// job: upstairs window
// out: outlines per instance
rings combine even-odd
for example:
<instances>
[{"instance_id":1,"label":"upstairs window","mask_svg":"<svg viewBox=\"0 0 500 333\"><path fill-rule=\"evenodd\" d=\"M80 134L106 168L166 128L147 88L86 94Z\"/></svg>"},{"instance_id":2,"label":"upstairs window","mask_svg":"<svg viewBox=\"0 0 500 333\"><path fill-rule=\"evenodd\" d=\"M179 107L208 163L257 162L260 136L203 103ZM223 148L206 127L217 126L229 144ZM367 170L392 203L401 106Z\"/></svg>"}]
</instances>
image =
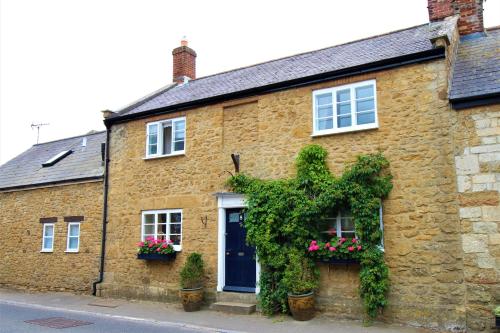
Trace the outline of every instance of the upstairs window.
<instances>
[{"instance_id":1,"label":"upstairs window","mask_svg":"<svg viewBox=\"0 0 500 333\"><path fill-rule=\"evenodd\" d=\"M184 154L185 150L185 117L172 119L150 123L147 124L146 157L155 157Z\"/></svg>"},{"instance_id":2,"label":"upstairs window","mask_svg":"<svg viewBox=\"0 0 500 333\"><path fill-rule=\"evenodd\" d=\"M53 252L54 236L54 224L52 223L44 223L43 225L42 246L42 252Z\"/></svg>"},{"instance_id":3,"label":"upstairs window","mask_svg":"<svg viewBox=\"0 0 500 333\"><path fill-rule=\"evenodd\" d=\"M182 210L177 209L173 210L145 211L142 214L142 241L145 241L147 237L152 237L159 240L170 240L173 242L173 246L176 251L180 251L182 242Z\"/></svg>"},{"instance_id":4,"label":"upstairs window","mask_svg":"<svg viewBox=\"0 0 500 333\"><path fill-rule=\"evenodd\" d=\"M67 252L78 252L79 250L80 227L80 223L68 223L67 247L66 253Z\"/></svg>"},{"instance_id":5,"label":"upstairs window","mask_svg":"<svg viewBox=\"0 0 500 333\"><path fill-rule=\"evenodd\" d=\"M375 80L371 80L353 84L318 90L313 92L314 122L314 128L313 135L329 134L346 132L374 128L378 128L376 93L376 85Z\"/></svg>"}]
</instances>

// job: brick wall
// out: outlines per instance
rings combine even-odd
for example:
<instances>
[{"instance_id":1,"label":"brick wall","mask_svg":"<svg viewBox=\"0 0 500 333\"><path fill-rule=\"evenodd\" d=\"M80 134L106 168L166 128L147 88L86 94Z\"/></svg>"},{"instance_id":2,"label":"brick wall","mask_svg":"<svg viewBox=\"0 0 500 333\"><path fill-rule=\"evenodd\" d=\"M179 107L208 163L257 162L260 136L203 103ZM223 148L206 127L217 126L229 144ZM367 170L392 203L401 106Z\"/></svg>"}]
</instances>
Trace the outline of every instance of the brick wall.
<instances>
[{"instance_id":1,"label":"brick wall","mask_svg":"<svg viewBox=\"0 0 500 333\"><path fill-rule=\"evenodd\" d=\"M102 222L102 182L69 185L12 192L0 193L0 253L2 257L0 261L0 286L32 290L51 290L87 293L91 292L92 282L97 279L99 263ZM84 216L84 220L80 226L80 247L78 253L66 253L67 229L67 224L64 220L64 216ZM39 218L56 217L55 229L54 248L52 253L41 253L42 241L42 225Z\"/></svg>"}]
</instances>

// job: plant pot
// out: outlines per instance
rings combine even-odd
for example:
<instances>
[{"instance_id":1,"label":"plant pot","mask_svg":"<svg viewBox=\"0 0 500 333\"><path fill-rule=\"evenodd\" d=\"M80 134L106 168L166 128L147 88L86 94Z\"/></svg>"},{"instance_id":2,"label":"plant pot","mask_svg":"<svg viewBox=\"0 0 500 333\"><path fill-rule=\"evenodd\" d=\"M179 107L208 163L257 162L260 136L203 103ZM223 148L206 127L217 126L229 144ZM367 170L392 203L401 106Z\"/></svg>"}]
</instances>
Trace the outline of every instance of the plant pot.
<instances>
[{"instance_id":1,"label":"plant pot","mask_svg":"<svg viewBox=\"0 0 500 333\"><path fill-rule=\"evenodd\" d=\"M203 287L198 287L200 288L186 289L181 289L180 292L183 307L186 312L188 312L199 311L203 302Z\"/></svg>"},{"instance_id":2,"label":"plant pot","mask_svg":"<svg viewBox=\"0 0 500 333\"><path fill-rule=\"evenodd\" d=\"M500 328L500 316L496 316L495 319L496 328Z\"/></svg>"},{"instance_id":3,"label":"plant pot","mask_svg":"<svg viewBox=\"0 0 500 333\"><path fill-rule=\"evenodd\" d=\"M137 254L137 259L146 260L166 261L173 261L176 257L177 252L172 252L174 253L167 254L147 253L143 253Z\"/></svg>"},{"instance_id":4,"label":"plant pot","mask_svg":"<svg viewBox=\"0 0 500 333\"><path fill-rule=\"evenodd\" d=\"M288 303L294 319L298 321L305 321L309 320L313 318L315 313L314 304L314 296L313 292L300 295L288 294Z\"/></svg>"}]
</instances>

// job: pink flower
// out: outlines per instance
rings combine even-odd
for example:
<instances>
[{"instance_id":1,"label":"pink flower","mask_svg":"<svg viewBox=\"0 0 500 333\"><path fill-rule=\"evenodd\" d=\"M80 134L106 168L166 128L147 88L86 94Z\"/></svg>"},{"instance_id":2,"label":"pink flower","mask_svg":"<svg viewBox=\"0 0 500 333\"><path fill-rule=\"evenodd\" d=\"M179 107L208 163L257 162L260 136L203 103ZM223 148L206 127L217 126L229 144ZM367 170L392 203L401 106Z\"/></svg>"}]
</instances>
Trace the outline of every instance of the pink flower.
<instances>
[{"instance_id":1,"label":"pink flower","mask_svg":"<svg viewBox=\"0 0 500 333\"><path fill-rule=\"evenodd\" d=\"M362 249L361 245L358 245L357 248L358 252L359 251Z\"/></svg>"},{"instance_id":2,"label":"pink flower","mask_svg":"<svg viewBox=\"0 0 500 333\"><path fill-rule=\"evenodd\" d=\"M329 247L329 251L336 251L336 247Z\"/></svg>"},{"instance_id":3,"label":"pink flower","mask_svg":"<svg viewBox=\"0 0 500 333\"><path fill-rule=\"evenodd\" d=\"M137 244L138 247L143 247L144 246L144 242L140 242L138 243Z\"/></svg>"},{"instance_id":4,"label":"pink flower","mask_svg":"<svg viewBox=\"0 0 500 333\"><path fill-rule=\"evenodd\" d=\"M157 248L156 251L159 252L161 251L161 248Z\"/></svg>"},{"instance_id":5,"label":"pink flower","mask_svg":"<svg viewBox=\"0 0 500 333\"><path fill-rule=\"evenodd\" d=\"M329 242L325 244L325 248L329 248L330 246L330 242Z\"/></svg>"},{"instance_id":6,"label":"pink flower","mask_svg":"<svg viewBox=\"0 0 500 333\"><path fill-rule=\"evenodd\" d=\"M345 242L346 240L346 238L342 237L341 239L340 237L339 243L341 244Z\"/></svg>"},{"instance_id":7,"label":"pink flower","mask_svg":"<svg viewBox=\"0 0 500 333\"><path fill-rule=\"evenodd\" d=\"M152 248L154 244L153 243L149 243L148 246L150 248Z\"/></svg>"},{"instance_id":8,"label":"pink flower","mask_svg":"<svg viewBox=\"0 0 500 333\"><path fill-rule=\"evenodd\" d=\"M146 236L146 241L150 241L154 240L154 237L150 236L148 236L147 238Z\"/></svg>"},{"instance_id":9,"label":"pink flower","mask_svg":"<svg viewBox=\"0 0 500 333\"><path fill-rule=\"evenodd\" d=\"M348 251L350 252L354 251L354 247L353 246L349 246L351 247L348 247Z\"/></svg>"},{"instance_id":10,"label":"pink flower","mask_svg":"<svg viewBox=\"0 0 500 333\"><path fill-rule=\"evenodd\" d=\"M356 243L357 241L357 239L356 238L352 238L352 243Z\"/></svg>"},{"instance_id":11,"label":"pink flower","mask_svg":"<svg viewBox=\"0 0 500 333\"><path fill-rule=\"evenodd\" d=\"M168 247L168 245L164 243L164 244L160 247L164 249Z\"/></svg>"}]
</instances>

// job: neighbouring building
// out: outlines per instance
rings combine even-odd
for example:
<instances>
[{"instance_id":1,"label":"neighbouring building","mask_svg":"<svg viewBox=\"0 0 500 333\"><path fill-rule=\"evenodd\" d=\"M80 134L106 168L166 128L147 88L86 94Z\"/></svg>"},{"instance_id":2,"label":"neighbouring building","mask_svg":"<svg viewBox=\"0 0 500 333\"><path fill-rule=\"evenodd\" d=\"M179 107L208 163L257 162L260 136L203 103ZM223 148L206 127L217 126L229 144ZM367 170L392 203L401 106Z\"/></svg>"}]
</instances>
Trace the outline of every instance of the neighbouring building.
<instances>
[{"instance_id":1,"label":"neighbouring building","mask_svg":"<svg viewBox=\"0 0 500 333\"><path fill-rule=\"evenodd\" d=\"M0 254L0 286L34 290L51 290L89 293L99 274L99 259L101 246L103 194L103 176L104 164L100 148L105 142L105 131L56 141L38 144L0 167Z\"/></svg>"},{"instance_id":2,"label":"neighbouring building","mask_svg":"<svg viewBox=\"0 0 500 333\"><path fill-rule=\"evenodd\" d=\"M37 188L30 169L24 174L21 161L35 160L41 172L57 167L77 154L77 150L46 170L39 165L51 157L41 154L38 145L0 168L0 230L8 242L23 241L28 229L36 238L29 249L20 248L15 254L1 242L2 254L10 252L0 275L0 284L87 291L98 278L103 201L106 224L103 278L97 286L97 295L178 301L178 273L189 252L201 252L207 264L206 296L209 302L220 300L253 301L258 292L259 264L246 251L242 229L231 228L231 223L240 222L245 204L244 196L227 192L225 182L234 168L231 154L238 154L242 173L269 179L293 176L296 153L307 144L316 143L328 149L330 169L337 174L359 154L382 151L389 161L394 187L382 208L385 258L390 270L389 306L384 310L382 320L454 331L485 332L494 330L492 310L500 299L500 28L483 29L481 0L428 0L430 23L352 42L196 79L196 53L185 41L173 51L173 83L123 109L104 113L107 130L107 172L103 178L101 152L94 152L98 182L77 185L72 173L70 185ZM358 265L332 266L321 264L321 287L317 294L318 308L328 315L345 318L359 318L363 311L358 292ZM172 263L148 262L136 259L136 243L149 236L173 239L178 255ZM89 226L88 253L65 254L62 243L66 216L85 216L80 243L84 245L84 226ZM83 257L76 266L86 273L71 283L45 283L53 270L41 271L54 260L71 265L71 255ZM43 259L37 283L26 273L10 273L10 266L24 267L18 257ZM55 220L54 254L39 253L45 230L39 223ZM347 211L334 218L339 232L355 233ZM68 201L66 189L79 194L78 204ZM30 189L8 189L20 181ZM105 133L93 135L104 143Z\"/></svg>"}]
</instances>

